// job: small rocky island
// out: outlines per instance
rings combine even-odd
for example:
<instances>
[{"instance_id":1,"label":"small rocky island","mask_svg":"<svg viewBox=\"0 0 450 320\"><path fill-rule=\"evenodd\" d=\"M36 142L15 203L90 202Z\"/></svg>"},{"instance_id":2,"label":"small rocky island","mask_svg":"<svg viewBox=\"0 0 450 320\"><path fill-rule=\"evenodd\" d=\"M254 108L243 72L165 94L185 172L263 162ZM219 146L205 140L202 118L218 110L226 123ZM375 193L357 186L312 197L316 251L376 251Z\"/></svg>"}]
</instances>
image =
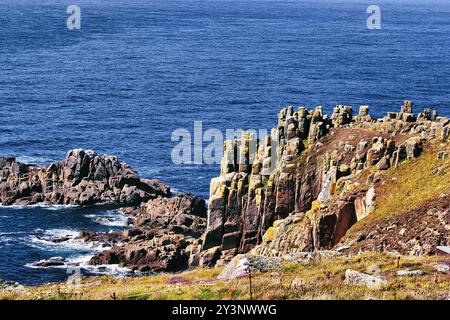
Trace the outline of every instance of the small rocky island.
<instances>
[{"instance_id":1,"label":"small rocky island","mask_svg":"<svg viewBox=\"0 0 450 320\"><path fill-rule=\"evenodd\" d=\"M412 101L406 101L399 112L390 112L382 119L372 119L368 106L361 106L357 115L350 106L337 105L330 116L324 115L321 106L309 111L305 106L283 108L278 115L278 124L267 138L258 142L256 155L249 155L248 146L253 137L247 132L238 140L225 142L220 176L211 180L208 207L204 200L189 193L172 195L168 186L158 181L143 179L128 165L111 156L100 156L91 151L71 150L63 161L44 166L19 163L13 158L0 158L0 202L4 205L27 205L39 203L84 205L105 204L119 206L130 218L131 227L122 233L100 234L84 231L79 236L87 241L114 239L112 248L92 258L90 264L117 264L139 271L178 271L189 268L221 266L236 264L233 258L242 253L264 266L263 259L276 266L277 261L303 259L317 256L352 255L367 251L388 252L403 255L433 255L450 244L450 172L449 147L450 118L438 116L436 111L427 108L415 115ZM245 161L238 163L228 155L236 149ZM278 141L278 149L272 150L272 140Z\"/></svg>"}]
</instances>

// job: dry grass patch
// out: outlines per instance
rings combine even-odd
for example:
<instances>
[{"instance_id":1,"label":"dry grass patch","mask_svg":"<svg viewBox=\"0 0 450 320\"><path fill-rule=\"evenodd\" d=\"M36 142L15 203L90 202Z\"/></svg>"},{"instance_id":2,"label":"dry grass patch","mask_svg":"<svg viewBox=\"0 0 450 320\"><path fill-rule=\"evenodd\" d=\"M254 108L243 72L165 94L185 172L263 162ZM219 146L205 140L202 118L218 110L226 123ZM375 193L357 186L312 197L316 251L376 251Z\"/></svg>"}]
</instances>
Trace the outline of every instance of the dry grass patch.
<instances>
[{"instance_id":1,"label":"dry grass patch","mask_svg":"<svg viewBox=\"0 0 450 320\"><path fill-rule=\"evenodd\" d=\"M391 218L397 215L419 207L425 203L438 198L441 194L450 192L450 161L448 157L443 160L438 160L436 148L432 148L422 154L419 158L406 161L397 167L386 171L381 183L376 190L376 205L374 211L368 216L353 226L347 233L346 237L353 235L380 220L384 218ZM437 168L444 169L438 173L432 173Z\"/></svg>"},{"instance_id":2,"label":"dry grass patch","mask_svg":"<svg viewBox=\"0 0 450 320\"><path fill-rule=\"evenodd\" d=\"M286 263L279 272L254 274L252 280L252 295L254 299L420 299L446 299L450 290L450 279L448 275L436 273L431 265L443 257L401 257L400 261L396 256L379 253L366 253L351 258L345 257L307 263ZM132 278L97 277L84 279L80 288L71 288L64 284L57 284L26 288L14 291L8 290L0 290L0 299L172 299L178 300L189 299L250 299L249 278L243 278L220 282L216 279L221 269L198 269L177 274L169 274ZM344 282L345 273L347 269L368 273L378 272L386 281L386 285L378 289L373 289L363 285L349 285ZM398 278L395 271L406 268L423 270L426 274L422 276Z\"/></svg>"}]
</instances>

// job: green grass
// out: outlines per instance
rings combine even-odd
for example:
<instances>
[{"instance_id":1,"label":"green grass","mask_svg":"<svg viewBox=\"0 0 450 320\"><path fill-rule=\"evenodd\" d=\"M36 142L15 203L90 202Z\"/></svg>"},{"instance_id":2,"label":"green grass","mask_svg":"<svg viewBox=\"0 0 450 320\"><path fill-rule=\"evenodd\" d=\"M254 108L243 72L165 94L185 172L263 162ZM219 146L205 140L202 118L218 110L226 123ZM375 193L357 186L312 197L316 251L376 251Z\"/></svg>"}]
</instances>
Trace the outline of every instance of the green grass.
<instances>
[{"instance_id":1,"label":"green grass","mask_svg":"<svg viewBox=\"0 0 450 320\"><path fill-rule=\"evenodd\" d=\"M399 260L393 255L377 253L367 253L350 258L344 257L306 263L287 263L277 272L253 275L252 283L254 299L400 299L445 299L450 291L450 280L447 275L436 273L430 264L444 257L403 257ZM213 300L220 299L249 299L249 280L244 278L221 282L216 279L221 269L197 269L173 275L165 274L133 278L95 277L84 279L79 288L72 288L63 283L14 290L10 289L0 290L0 299L114 299L173 299L177 300L190 299ZM365 286L346 284L343 280L346 269L368 272L375 267L379 270L387 284L378 289L372 289ZM426 276L396 278L396 271L405 268L425 270Z\"/></svg>"},{"instance_id":2,"label":"green grass","mask_svg":"<svg viewBox=\"0 0 450 320\"><path fill-rule=\"evenodd\" d=\"M390 218L416 208L429 201L437 198L440 194L450 192L450 159L438 160L436 150L429 150L416 159L406 161L397 167L387 170L381 186L376 191L376 205L373 212L364 219L360 221L351 228L346 236L352 235L361 230L384 218ZM433 168L448 165L448 167L440 174L432 174Z\"/></svg>"}]
</instances>

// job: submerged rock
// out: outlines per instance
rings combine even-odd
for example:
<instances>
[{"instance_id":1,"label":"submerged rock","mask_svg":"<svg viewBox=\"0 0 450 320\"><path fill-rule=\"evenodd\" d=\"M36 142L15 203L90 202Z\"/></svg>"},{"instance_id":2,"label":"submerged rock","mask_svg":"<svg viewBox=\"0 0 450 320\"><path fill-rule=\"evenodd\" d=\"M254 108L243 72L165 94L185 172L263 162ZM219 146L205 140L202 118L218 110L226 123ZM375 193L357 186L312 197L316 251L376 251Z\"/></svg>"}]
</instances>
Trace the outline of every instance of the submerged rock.
<instances>
[{"instance_id":1,"label":"submerged rock","mask_svg":"<svg viewBox=\"0 0 450 320\"><path fill-rule=\"evenodd\" d=\"M52 257L46 260L39 261L33 264L33 267L41 267L45 268L52 267L64 266L67 262L67 261L65 258L61 257Z\"/></svg>"}]
</instances>

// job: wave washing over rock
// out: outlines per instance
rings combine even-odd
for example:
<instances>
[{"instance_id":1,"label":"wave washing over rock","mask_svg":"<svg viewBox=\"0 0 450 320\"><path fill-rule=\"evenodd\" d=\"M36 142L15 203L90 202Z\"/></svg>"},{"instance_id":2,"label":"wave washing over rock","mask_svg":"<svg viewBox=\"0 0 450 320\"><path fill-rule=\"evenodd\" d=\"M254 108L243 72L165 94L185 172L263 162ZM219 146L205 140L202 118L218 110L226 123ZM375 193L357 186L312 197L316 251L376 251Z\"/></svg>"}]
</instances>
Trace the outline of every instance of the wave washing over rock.
<instances>
[{"instance_id":1,"label":"wave washing over rock","mask_svg":"<svg viewBox=\"0 0 450 320\"><path fill-rule=\"evenodd\" d=\"M427 108L416 116L412 111L413 103L406 100L400 112L389 112L383 119L372 119L367 106L361 106L356 116L350 106L336 106L331 117L323 114L321 106L309 111L306 107L281 109L277 127L273 128L270 136L258 143L256 155L250 155L248 145L254 137L245 132L240 140L226 141L220 176L212 179L207 209L205 200L188 193L172 196L168 187L158 181L142 179L127 165L110 156L98 156L93 151L74 150L69 152L65 160L46 166L29 165L18 162L13 158L0 158L0 199L3 205L27 205L39 203L87 205L105 203L128 207L120 209L129 217L125 221L132 226L123 232L100 233L83 232L76 238L88 242L112 244L89 261L92 266L116 265L120 267L143 272L166 271L177 271L192 267L222 266L239 254L294 258L308 252L357 252L363 250L388 251L406 254L435 254L437 246L450 245L448 230L450 218L448 184L438 198L429 198L423 208L404 212L395 220L383 220L370 232L364 229L353 238L348 238L348 230L370 216L380 203L381 191L387 180L387 169L399 167L432 152L437 165L428 173L448 180L450 120ZM402 235L394 242L386 238L386 230L395 229ZM229 157L231 150L238 150L242 161ZM412 218L425 228L413 228L410 223ZM65 261L56 260L41 262L60 265ZM278 148L272 151L271 140L278 141ZM106 216L105 224L113 223ZM275 171L266 170L275 166Z\"/></svg>"},{"instance_id":2,"label":"wave washing over rock","mask_svg":"<svg viewBox=\"0 0 450 320\"><path fill-rule=\"evenodd\" d=\"M157 198L142 204L137 208L130 208L124 209L131 217L133 227L123 232L124 245L116 246L109 250L103 252L91 259L91 264L95 265L116 264L128 266L132 270L137 270L142 272L157 271L179 271L187 268L191 249L196 240L204 233L206 226L206 208L204 200L189 194L180 194L171 198Z\"/></svg>"}]
</instances>

